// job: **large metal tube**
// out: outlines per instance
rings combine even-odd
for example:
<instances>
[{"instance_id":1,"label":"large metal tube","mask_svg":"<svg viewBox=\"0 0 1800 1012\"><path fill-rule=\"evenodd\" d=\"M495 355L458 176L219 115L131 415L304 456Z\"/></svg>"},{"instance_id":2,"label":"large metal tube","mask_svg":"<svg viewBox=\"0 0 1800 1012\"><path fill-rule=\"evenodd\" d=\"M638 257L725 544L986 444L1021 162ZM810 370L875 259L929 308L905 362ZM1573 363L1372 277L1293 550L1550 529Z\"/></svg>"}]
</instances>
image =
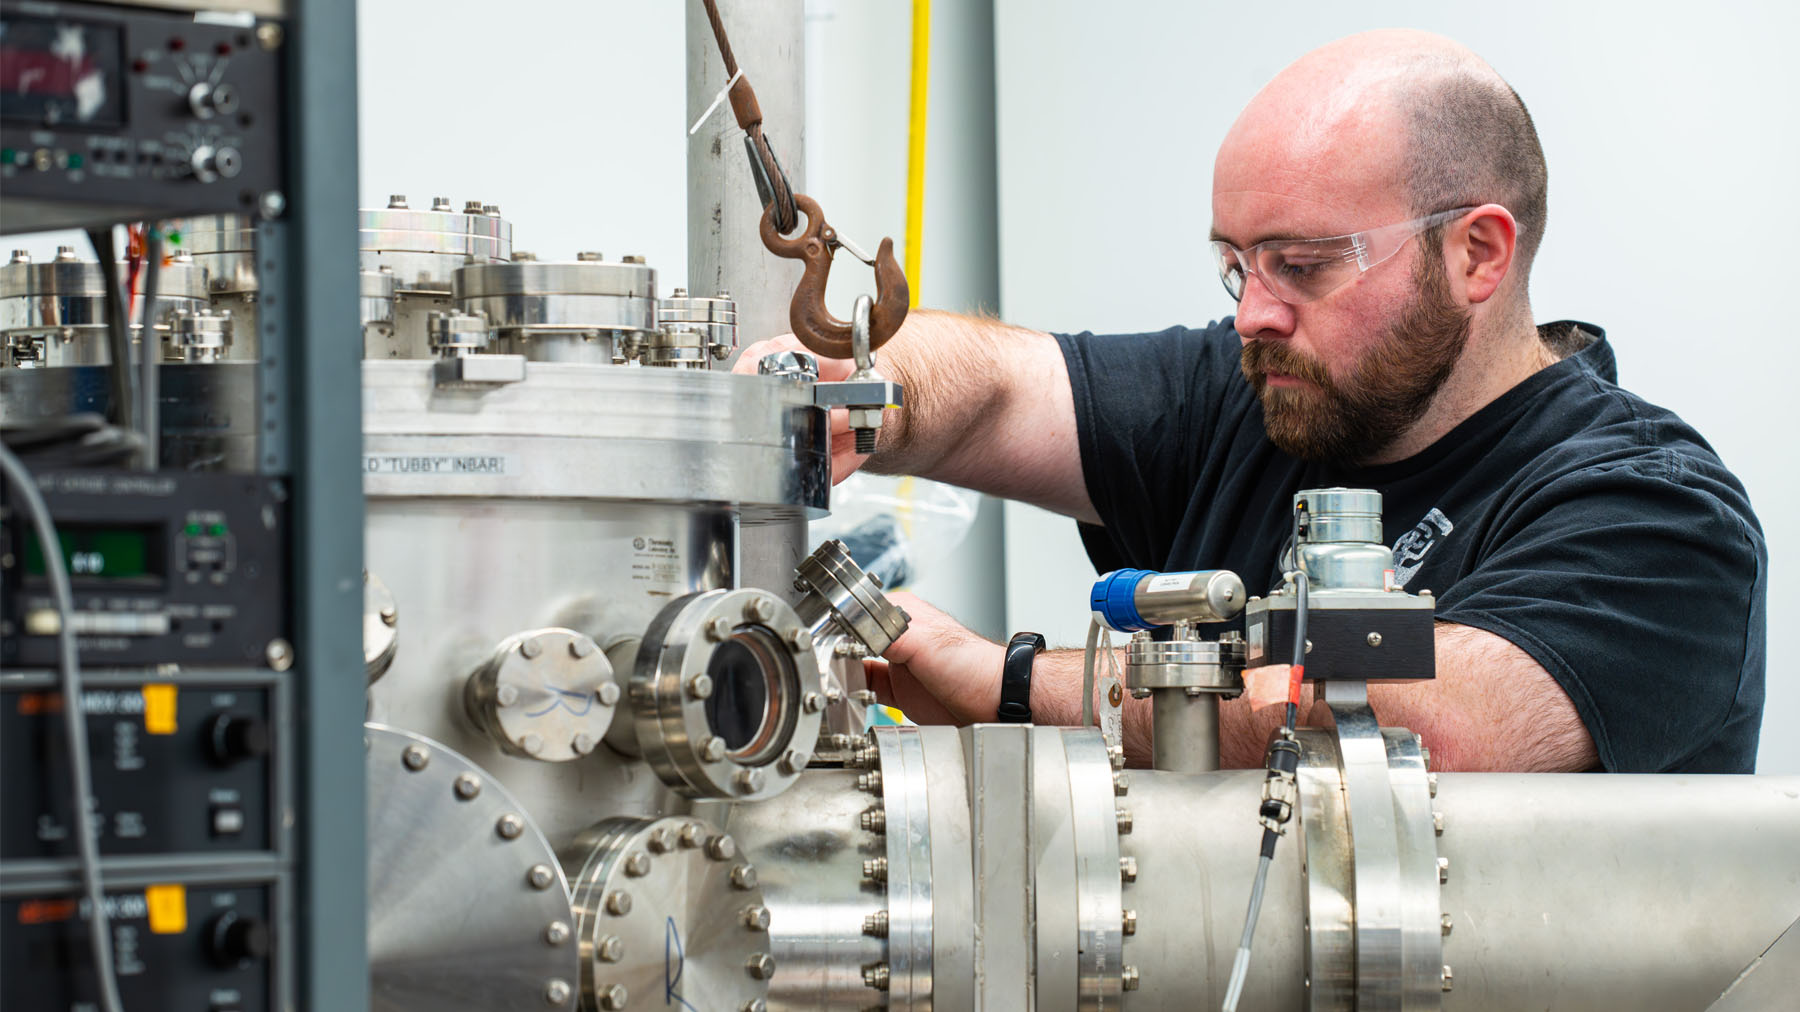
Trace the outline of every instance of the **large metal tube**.
<instances>
[{"instance_id":1,"label":"large metal tube","mask_svg":"<svg viewBox=\"0 0 1800 1012\"><path fill-rule=\"evenodd\" d=\"M1207 692L1190 695L1186 689L1152 689L1153 731L1153 767L1158 770L1187 773L1211 772L1217 770L1220 762L1219 694Z\"/></svg>"}]
</instances>

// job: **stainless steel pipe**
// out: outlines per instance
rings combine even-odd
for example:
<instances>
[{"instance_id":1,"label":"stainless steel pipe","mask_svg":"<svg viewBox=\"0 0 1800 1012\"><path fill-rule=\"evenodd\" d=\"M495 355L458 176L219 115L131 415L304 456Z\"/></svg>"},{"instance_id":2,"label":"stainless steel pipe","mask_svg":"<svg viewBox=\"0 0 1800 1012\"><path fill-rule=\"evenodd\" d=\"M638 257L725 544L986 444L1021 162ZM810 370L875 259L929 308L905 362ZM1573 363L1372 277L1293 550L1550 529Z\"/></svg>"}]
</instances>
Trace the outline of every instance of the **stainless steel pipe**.
<instances>
[{"instance_id":1,"label":"stainless steel pipe","mask_svg":"<svg viewBox=\"0 0 1800 1012\"><path fill-rule=\"evenodd\" d=\"M1152 765L1157 770L1187 773L1212 772L1220 766L1219 694L1208 692L1191 695L1184 689L1152 689L1153 743Z\"/></svg>"}]
</instances>

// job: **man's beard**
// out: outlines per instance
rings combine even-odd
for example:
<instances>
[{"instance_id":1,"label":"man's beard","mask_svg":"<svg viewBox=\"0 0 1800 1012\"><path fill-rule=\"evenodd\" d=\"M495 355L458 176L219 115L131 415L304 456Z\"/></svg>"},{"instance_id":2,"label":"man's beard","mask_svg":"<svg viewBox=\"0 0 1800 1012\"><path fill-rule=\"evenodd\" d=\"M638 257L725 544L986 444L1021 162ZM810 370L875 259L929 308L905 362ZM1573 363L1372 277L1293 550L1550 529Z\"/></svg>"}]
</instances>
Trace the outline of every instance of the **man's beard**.
<instances>
[{"instance_id":1,"label":"man's beard","mask_svg":"<svg viewBox=\"0 0 1800 1012\"><path fill-rule=\"evenodd\" d=\"M1253 339L1242 349L1241 368L1263 404L1266 430L1275 446L1301 460L1353 465L1371 460L1421 417L1439 388L1449 376L1466 345L1471 325L1470 315L1455 303L1442 262L1423 256L1413 275L1418 293L1378 344L1358 361L1343 380L1334 380L1320 361L1297 352L1283 339ZM1311 383L1310 387L1269 387L1266 377L1274 372Z\"/></svg>"}]
</instances>

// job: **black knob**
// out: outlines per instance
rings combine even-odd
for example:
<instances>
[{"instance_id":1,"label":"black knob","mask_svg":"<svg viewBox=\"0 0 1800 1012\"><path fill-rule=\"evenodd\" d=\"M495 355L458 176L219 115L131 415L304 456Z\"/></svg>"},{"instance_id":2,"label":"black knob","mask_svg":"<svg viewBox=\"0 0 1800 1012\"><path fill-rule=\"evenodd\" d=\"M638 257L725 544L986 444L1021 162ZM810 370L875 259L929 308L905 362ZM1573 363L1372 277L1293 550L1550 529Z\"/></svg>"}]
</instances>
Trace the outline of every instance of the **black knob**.
<instances>
[{"instance_id":1,"label":"black knob","mask_svg":"<svg viewBox=\"0 0 1800 1012\"><path fill-rule=\"evenodd\" d=\"M271 745L269 728L266 721L255 716L221 713L210 718L205 725L205 746L208 756L216 765L229 766L244 760L262 758L269 753Z\"/></svg>"},{"instance_id":2,"label":"black knob","mask_svg":"<svg viewBox=\"0 0 1800 1012\"><path fill-rule=\"evenodd\" d=\"M226 911L213 920L207 929L206 944L211 960L222 969L241 968L257 960L266 959L271 951L271 935L268 926L259 918L253 915L241 915L235 911Z\"/></svg>"}]
</instances>

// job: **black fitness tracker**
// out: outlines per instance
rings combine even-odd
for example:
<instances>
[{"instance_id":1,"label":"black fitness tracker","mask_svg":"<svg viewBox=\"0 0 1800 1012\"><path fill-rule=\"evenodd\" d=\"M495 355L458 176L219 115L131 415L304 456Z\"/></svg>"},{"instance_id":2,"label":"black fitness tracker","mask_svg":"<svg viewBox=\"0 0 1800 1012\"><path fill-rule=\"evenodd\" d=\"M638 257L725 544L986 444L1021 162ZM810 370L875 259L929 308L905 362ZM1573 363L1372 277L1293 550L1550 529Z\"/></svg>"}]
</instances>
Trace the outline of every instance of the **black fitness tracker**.
<instances>
[{"instance_id":1,"label":"black fitness tracker","mask_svg":"<svg viewBox=\"0 0 1800 1012\"><path fill-rule=\"evenodd\" d=\"M1030 691L1032 671L1036 655L1046 648L1045 637L1033 632L1019 632L1012 637L1006 648L999 702L996 719L1000 723L1029 723L1033 720L1030 705Z\"/></svg>"}]
</instances>

